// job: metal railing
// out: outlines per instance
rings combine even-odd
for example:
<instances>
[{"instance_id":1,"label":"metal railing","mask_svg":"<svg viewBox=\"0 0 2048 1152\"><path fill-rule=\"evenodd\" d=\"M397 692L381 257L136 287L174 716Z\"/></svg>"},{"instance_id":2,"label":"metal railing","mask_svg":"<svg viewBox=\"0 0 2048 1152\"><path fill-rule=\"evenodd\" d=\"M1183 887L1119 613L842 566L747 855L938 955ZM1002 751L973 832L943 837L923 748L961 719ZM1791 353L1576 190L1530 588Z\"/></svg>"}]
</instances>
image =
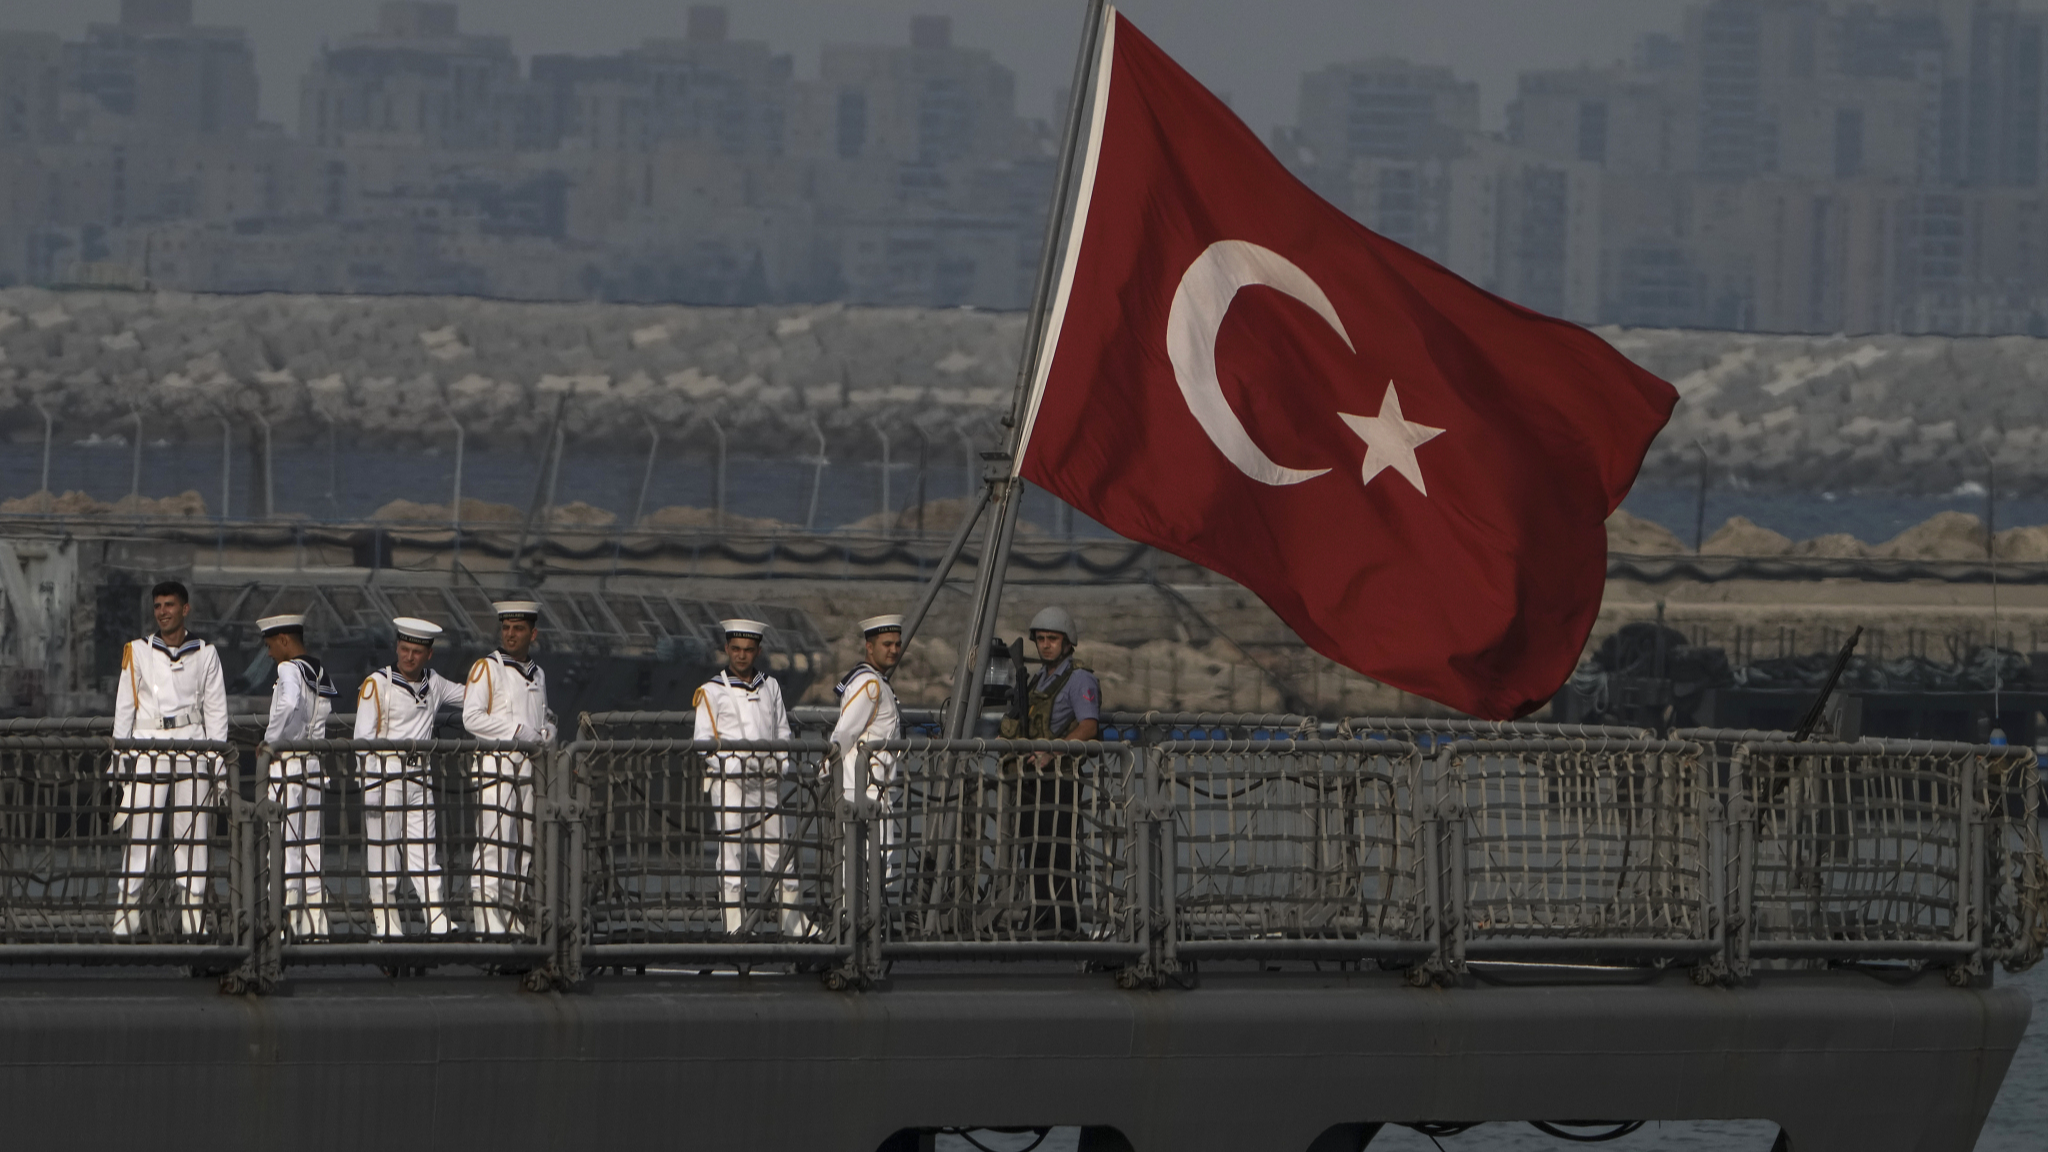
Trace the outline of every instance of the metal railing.
<instances>
[{"instance_id":1,"label":"metal railing","mask_svg":"<svg viewBox=\"0 0 2048 1152\"><path fill-rule=\"evenodd\" d=\"M1134 750L1098 742L952 741L923 739L862 745L850 778L862 787L845 786L868 857L869 899L878 957L1067 957L1136 962L1144 957L1140 912L1145 900L1129 838L1129 815L1139 791Z\"/></svg>"},{"instance_id":2,"label":"metal railing","mask_svg":"<svg viewBox=\"0 0 2048 1152\"><path fill-rule=\"evenodd\" d=\"M86 737L28 735L0 740L0 952L0 963L172 964L206 968L234 967L250 959L254 940L253 900L261 885L253 848L255 807L235 786L233 746L224 743L161 740L113 742Z\"/></svg>"},{"instance_id":3,"label":"metal railing","mask_svg":"<svg viewBox=\"0 0 2048 1152\"><path fill-rule=\"evenodd\" d=\"M582 713L578 718L578 737L585 740L669 740L687 742L694 738L694 711L604 711ZM793 738L829 740L838 718L838 709L830 706L800 705L787 709ZM936 733L941 720L941 711L935 708L905 707L899 709L906 731Z\"/></svg>"},{"instance_id":4,"label":"metal railing","mask_svg":"<svg viewBox=\"0 0 2048 1152\"><path fill-rule=\"evenodd\" d=\"M2038 832L2039 781L2032 750L1926 742L1817 743L1784 741L1743 744L1734 751L1729 792L1737 844L1740 952L1751 958L1857 958L1872 956L2033 962L2040 955L2042 894Z\"/></svg>"},{"instance_id":5,"label":"metal railing","mask_svg":"<svg viewBox=\"0 0 2048 1152\"><path fill-rule=\"evenodd\" d=\"M1293 740L1336 737L1414 740L1426 750L1439 743L1473 739L1559 739L1648 738L1655 734L1640 728L1523 721L1496 722L1456 718L1352 717L1330 722L1308 714L1169 711L1111 711L1099 716L1103 741L1155 746L1162 741L1219 740ZM611 711L584 713L579 718L579 729L585 739L690 739L695 713L682 711ZM788 709L794 736L829 738L839 713L831 706L799 705ZM937 708L903 707L901 711L906 731L936 734L943 713ZM1005 713L999 709L983 711L983 731L990 730Z\"/></svg>"},{"instance_id":6,"label":"metal railing","mask_svg":"<svg viewBox=\"0 0 2048 1152\"><path fill-rule=\"evenodd\" d=\"M471 741L307 741L242 752L233 745L32 733L0 734L0 962L176 965L221 972L228 988L268 988L293 967L470 965L523 973L536 988L572 982L591 967L787 964L820 971L835 984L873 984L897 963L1060 959L1112 970L1131 983L1226 959L1380 962L1435 980L1487 961L1688 964L1701 980L1742 979L1761 967L1883 961L1943 965L1957 978L2036 963L2048 941L2048 873L2039 838L2040 773L2027 750L1893 741L1834 744L1734 738L1725 745L1644 738L1445 739L1429 750L1382 733L1288 739L1262 720L1239 720L1236 739L1076 742L894 740L842 751L823 741L584 740L563 748Z\"/></svg>"},{"instance_id":7,"label":"metal railing","mask_svg":"<svg viewBox=\"0 0 2048 1152\"><path fill-rule=\"evenodd\" d=\"M1571 955L1606 960L1696 960L1720 954L1722 943L1715 863L1719 829L1718 806L1699 745L1685 742L1606 738L1583 740L1468 741L1446 746L1435 759L1436 812L1444 827L1441 842L1451 877L1449 907L1452 961L1499 956Z\"/></svg>"},{"instance_id":8,"label":"metal railing","mask_svg":"<svg viewBox=\"0 0 2048 1152\"><path fill-rule=\"evenodd\" d=\"M648 740L579 742L566 751L574 800L566 857L577 872L570 883L581 904L567 919L583 937L580 962L597 967L682 962L835 962L851 955L845 913L842 815L827 777L833 748L820 740L765 744Z\"/></svg>"},{"instance_id":9,"label":"metal railing","mask_svg":"<svg viewBox=\"0 0 2048 1152\"><path fill-rule=\"evenodd\" d=\"M532 967L553 963L561 947L561 816L565 793L560 756L535 744L498 741L384 741L320 740L267 745L258 751L252 785L261 792L266 883L259 914L258 977L274 981L284 966L347 963L400 967L433 962Z\"/></svg>"},{"instance_id":10,"label":"metal railing","mask_svg":"<svg viewBox=\"0 0 2048 1152\"><path fill-rule=\"evenodd\" d=\"M1150 811L1158 848L1172 879L1164 891L1163 917L1170 929L1160 962L1169 969L1180 959L1253 958L1422 960L1439 951L1426 823L1417 820L1421 762L1412 743L1389 741L1261 739L1165 741L1153 752L1158 791Z\"/></svg>"}]
</instances>

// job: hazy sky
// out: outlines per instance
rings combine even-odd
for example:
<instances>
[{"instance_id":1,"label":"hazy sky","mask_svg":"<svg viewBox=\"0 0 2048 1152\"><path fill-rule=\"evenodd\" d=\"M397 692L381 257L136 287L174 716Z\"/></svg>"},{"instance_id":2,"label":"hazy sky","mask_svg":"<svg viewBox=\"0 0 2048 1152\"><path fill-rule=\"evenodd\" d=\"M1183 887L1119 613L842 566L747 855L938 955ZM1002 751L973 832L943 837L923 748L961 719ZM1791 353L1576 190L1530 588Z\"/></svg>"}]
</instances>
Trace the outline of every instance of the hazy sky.
<instances>
[{"instance_id":1,"label":"hazy sky","mask_svg":"<svg viewBox=\"0 0 2048 1152\"><path fill-rule=\"evenodd\" d=\"M1452 66L1463 77L1480 83L1489 122L1497 125L1520 70L1622 60L1645 31L1675 31L1686 0L1127 0L1122 11L1209 86L1229 98L1258 132L1294 120L1300 73L1327 63L1387 53ZM796 57L799 75L814 75L819 45L828 42L900 43L907 40L908 15L928 12L952 15L957 45L988 48L1019 74L1020 113L1046 117L1054 90L1067 84L1083 0L729 0L734 37L764 40ZM509 35L515 52L609 53L648 36L680 34L689 0L462 0L464 30ZM248 27L256 45L265 117L295 126L298 79L321 43L373 27L377 0L195 0L200 22ZM48 30L76 38L90 21L115 19L119 0L0 0L0 29Z\"/></svg>"}]
</instances>

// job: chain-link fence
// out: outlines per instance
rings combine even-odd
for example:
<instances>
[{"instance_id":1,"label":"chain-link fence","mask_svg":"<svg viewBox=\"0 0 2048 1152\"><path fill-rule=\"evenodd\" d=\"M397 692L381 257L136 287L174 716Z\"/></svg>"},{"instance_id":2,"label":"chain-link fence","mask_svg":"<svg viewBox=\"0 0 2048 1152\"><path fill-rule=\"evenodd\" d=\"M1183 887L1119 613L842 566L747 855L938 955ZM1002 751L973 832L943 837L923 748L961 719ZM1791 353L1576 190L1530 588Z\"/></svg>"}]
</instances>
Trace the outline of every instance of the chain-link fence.
<instances>
[{"instance_id":1,"label":"chain-link fence","mask_svg":"<svg viewBox=\"0 0 2048 1152\"><path fill-rule=\"evenodd\" d=\"M1364 724L1336 737L1296 738L1270 717L1157 720L1134 741L1071 742L895 740L843 750L819 739L750 743L588 739L565 748L466 741L316 741L261 747L27 731L0 733L0 962L122 962L226 970L234 987L264 987L293 965L485 965L556 985L594 967L784 963L817 968L842 983L874 982L894 963L1066 959L1107 966L1137 981L1202 963L1260 959L1379 961L1434 978L1490 961L1690 964L1703 979L1735 978L1764 966L1875 962L1942 965L1963 979L1997 961L2014 970L2038 962L2048 938L2048 869L2040 846L2040 771L2025 750L1907 742L1797 743L1730 732L1710 741L1618 737L1471 739L1446 731L1430 752ZM1234 739L1152 739L1158 731L1221 730Z\"/></svg>"}]
</instances>

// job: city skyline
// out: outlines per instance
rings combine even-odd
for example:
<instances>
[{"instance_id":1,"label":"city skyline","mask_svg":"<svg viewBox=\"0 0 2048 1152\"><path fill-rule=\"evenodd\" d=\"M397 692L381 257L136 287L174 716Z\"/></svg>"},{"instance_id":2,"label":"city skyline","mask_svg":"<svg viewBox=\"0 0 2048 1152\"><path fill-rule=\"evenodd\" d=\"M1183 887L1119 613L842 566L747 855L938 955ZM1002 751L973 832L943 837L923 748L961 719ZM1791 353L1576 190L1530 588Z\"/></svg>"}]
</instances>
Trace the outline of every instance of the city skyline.
<instances>
[{"instance_id":1,"label":"city skyline","mask_svg":"<svg viewBox=\"0 0 2048 1152\"><path fill-rule=\"evenodd\" d=\"M1261 135L1295 120L1303 73L1348 60L1391 55L1449 67L1480 88L1483 123L1500 130L1522 71L1625 62L1642 34L1676 32L1688 0L1550 0L1539 14L1520 0L1448 0L1424 6L1388 0L1282 0L1253 6L1237 0L1130 0L1118 7L1240 113ZM897 43L913 14L951 17L960 46L986 49L1018 75L1019 113L1049 119L1054 97L1068 85L1085 0L748 0L731 6L733 38L766 41L774 52L792 55L799 79L815 79L822 49L829 44ZM628 49L648 37L683 34L687 6L661 0L590 0L572 7L536 0L466 0L460 6L464 32L508 37L515 55L600 54ZM288 13L271 0L196 0L194 18L201 25L246 28L255 54L263 118L291 130L296 127L299 80L321 51L376 25L379 0L349 0ZM91 24L116 22L120 0L10 0L0 30L50 32L75 41ZM1483 41L1469 35L1479 25L1496 31Z\"/></svg>"},{"instance_id":2,"label":"city skyline","mask_svg":"<svg viewBox=\"0 0 2048 1152\"><path fill-rule=\"evenodd\" d=\"M0 284L169 288L209 292L397 293L741 305L790 301L1019 310L1030 302L1058 155L1060 121L1017 70L1067 0L1023 6L1030 34L1008 35L990 21L1019 18L979 1L861 0L779 39L810 0L684 6L627 33L590 20L597 51L519 31L514 0L376 2L365 22L325 41L295 74L288 101L263 97L261 42L231 20L234 0L120 0L113 21L90 20L79 35L0 30ZM1207 76L1300 179L1362 224L1510 300L1582 324L1759 331L2048 333L2048 13L2012 0L1695 0L1663 32L1616 20L1608 34L1635 42L1622 58L1518 67L1504 108L1461 55L1351 51L1340 22L1288 66L1294 96L1235 92L1217 67ZM1242 22L1242 7L1210 2L1174 11L1226 15L1190 38L1164 18L1161 44L1202 76L1202 52ZM1234 67L1288 37L1244 36ZM1351 11L1377 28L1399 23L1383 4ZM1299 0L1274 11L1301 17L1326 0ZM1591 12L1602 0L1569 0L1559 11ZM596 0L601 15L641 1Z\"/></svg>"}]
</instances>

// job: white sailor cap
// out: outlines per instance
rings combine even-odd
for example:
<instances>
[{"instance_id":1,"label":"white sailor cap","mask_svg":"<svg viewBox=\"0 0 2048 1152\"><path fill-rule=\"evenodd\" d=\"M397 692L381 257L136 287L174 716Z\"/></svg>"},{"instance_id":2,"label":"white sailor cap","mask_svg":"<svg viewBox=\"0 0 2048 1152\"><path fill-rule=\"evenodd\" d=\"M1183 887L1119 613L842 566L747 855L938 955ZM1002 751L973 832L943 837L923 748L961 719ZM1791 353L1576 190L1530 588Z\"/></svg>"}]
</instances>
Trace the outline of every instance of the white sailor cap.
<instances>
[{"instance_id":1,"label":"white sailor cap","mask_svg":"<svg viewBox=\"0 0 2048 1152\"><path fill-rule=\"evenodd\" d=\"M879 633L891 631L902 632L904 617L900 614L885 614L861 620L859 626L864 638L873 636Z\"/></svg>"},{"instance_id":2,"label":"white sailor cap","mask_svg":"<svg viewBox=\"0 0 2048 1152\"><path fill-rule=\"evenodd\" d=\"M493 607L499 618L524 618L537 620L542 607L537 601L523 600L494 601Z\"/></svg>"},{"instance_id":3,"label":"white sailor cap","mask_svg":"<svg viewBox=\"0 0 2048 1152\"><path fill-rule=\"evenodd\" d=\"M761 640L769 626L764 622L747 619L735 618L720 621L720 626L727 637L746 637Z\"/></svg>"},{"instance_id":4,"label":"white sailor cap","mask_svg":"<svg viewBox=\"0 0 2048 1152\"><path fill-rule=\"evenodd\" d=\"M262 635L267 637L273 634L289 630L303 630L306 618L304 614L285 614L259 618L257 625Z\"/></svg>"},{"instance_id":5,"label":"white sailor cap","mask_svg":"<svg viewBox=\"0 0 2048 1152\"><path fill-rule=\"evenodd\" d=\"M431 646L444 630L438 625L423 619L411 617L398 617L392 621L399 640L410 641Z\"/></svg>"}]
</instances>

